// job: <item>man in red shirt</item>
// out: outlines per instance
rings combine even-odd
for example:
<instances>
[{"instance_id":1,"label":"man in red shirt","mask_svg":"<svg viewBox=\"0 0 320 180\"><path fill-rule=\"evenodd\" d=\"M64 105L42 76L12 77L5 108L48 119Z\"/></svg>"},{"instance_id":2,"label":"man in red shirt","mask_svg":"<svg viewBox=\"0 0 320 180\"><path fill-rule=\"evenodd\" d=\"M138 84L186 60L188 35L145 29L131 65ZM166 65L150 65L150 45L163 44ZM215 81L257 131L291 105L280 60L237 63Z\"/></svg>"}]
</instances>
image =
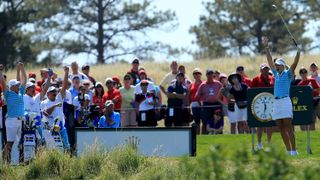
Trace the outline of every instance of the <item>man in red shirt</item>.
<instances>
[{"instance_id":1,"label":"man in red shirt","mask_svg":"<svg viewBox=\"0 0 320 180\"><path fill-rule=\"evenodd\" d=\"M260 74L254 77L252 81L252 88L265 87L273 87L274 85L274 77L268 73L270 69L267 64L264 63L260 65ZM260 149L262 149L263 148L262 143L262 137L263 131L266 131L267 135L267 142L270 143L272 135L272 127L268 127L264 128L262 127L258 127L257 130L258 144L257 148Z\"/></svg>"},{"instance_id":2,"label":"man in red shirt","mask_svg":"<svg viewBox=\"0 0 320 180\"><path fill-rule=\"evenodd\" d=\"M199 87L199 88L195 96L195 99L199 101L203 101L202 105L203 109L202 122L203 120L202 130L202 134L207 134L206 128L209 118L213 117L213 112L218 109L222 110L222 104L223 104L221 91L222 87L222 85L219 81L215 80L214 79L214 71L210 69L209 68L206 72L207 80L203 82L202 83Z\"/></svg>"},{"instance_id":3,"label":"man in red shirt","mask_svg":"<svg viewBox=\"0 0 320 180\"><path fill-rule=\"evenodd\" d=\"M313 90L314 104L313 121L313 122L310 126L310 130L315 130L315 124L317 116L320 120L320 111L319 98L319 94L320 86L318 82L313 78L307 77L308 73L307 69L305 68L300 68L299 73L301 77L301 81L298 84L298 86L311 86ZM300 126L301 130L307 130L307 125L302 125Z\"/></svg>"},{"instance_id":4,"label":"man in red shirt","mask_svg":"<svg viewBox=\"0 0 320 180\"><path fill-rule=\"evenodd\" d=\"M237 66L236 71L236 73L241 75L242 79L242 82L246 84L248 87L252 87L252 82L245 73L244 71L244 67L242 66Z\"/></svg>"},{"instance_id":5,"label":"man in red shirt","mask_svg":"<svg viewBox=\"0 0 320 180\"><path fill-rule=\"evenodd\" d=\"M108 100L112 100L115 106L114 107L115 111L120 112L122 99L121 95L119 90L114 87L114 83L112 79L113 78L109 78L111 77L107 78L105 82L106 86L108 89L104 94L102 98L103 103L104 103Z\"/></svg>"}]
</instances>

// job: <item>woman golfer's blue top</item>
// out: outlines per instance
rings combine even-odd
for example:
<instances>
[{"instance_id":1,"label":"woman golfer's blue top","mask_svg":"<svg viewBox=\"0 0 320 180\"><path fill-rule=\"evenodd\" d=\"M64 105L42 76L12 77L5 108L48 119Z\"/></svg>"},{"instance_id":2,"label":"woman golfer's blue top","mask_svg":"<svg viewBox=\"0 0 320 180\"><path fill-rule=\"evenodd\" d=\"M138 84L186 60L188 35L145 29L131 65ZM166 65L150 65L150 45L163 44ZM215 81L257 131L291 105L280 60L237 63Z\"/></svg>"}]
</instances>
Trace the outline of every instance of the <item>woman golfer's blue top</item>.
<instances>
[{"instance_id":1,"label":"woman golfer's blue top","mask_svg":"<svg viewBox=\"0 0 320 180\"><path fill-rule=\"evenodd\" d=\"M274 94L275 98L280 98L289 97L290 93L290 86L293 76L292 70L291 69L285 70L281 73L279 74L276 69L272 69L272 73L274 74L275 83L274 84Z\"/></svg>"}]
</instances>

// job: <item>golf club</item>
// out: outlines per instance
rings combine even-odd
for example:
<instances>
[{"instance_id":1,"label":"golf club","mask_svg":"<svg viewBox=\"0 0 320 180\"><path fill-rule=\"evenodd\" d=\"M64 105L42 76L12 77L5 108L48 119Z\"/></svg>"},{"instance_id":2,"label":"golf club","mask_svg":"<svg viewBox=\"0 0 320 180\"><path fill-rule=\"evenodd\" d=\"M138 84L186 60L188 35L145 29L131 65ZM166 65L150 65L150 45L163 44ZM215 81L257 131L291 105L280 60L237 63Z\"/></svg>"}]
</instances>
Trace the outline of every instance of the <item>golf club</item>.
<instances>
[{"instance_id":1,"label":"golf club","mask_svg":"<svg viewBox=\"0 0 320 180\"><path fill-rule=\"evenodd\" d=\"M296 47L298 48L298 45L296 41L290 31L288 27L286 21L285 23L284 19L278 10L277 6L274 4L272 6L277 12L281 18L282 21L287 31L291 37Z\"/></svg>"}]
</instances>

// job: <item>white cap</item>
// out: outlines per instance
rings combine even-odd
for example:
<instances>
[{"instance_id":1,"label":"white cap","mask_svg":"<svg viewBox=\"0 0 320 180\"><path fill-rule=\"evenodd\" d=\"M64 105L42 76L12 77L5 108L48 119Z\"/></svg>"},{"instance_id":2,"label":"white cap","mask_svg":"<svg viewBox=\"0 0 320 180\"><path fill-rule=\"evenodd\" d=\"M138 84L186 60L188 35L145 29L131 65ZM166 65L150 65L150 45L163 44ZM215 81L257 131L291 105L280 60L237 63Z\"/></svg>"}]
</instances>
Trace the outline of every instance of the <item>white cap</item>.
<instances>
[{"instance_id":1,"label":"white cap","mask_svg":"<svg viewBox=\"0 0 320 180\"><path fill-rule=\"evenodd\" d=\"M31 82L33 81L36 82L35 78L29 78L28 81Z\"/></svg>"},{"instance_id":2,"label":"white cap","mask_svg":"<svg viewBox=\"0 0 320 180\"><path fill-rule=\"evenodd\" d=\"M109 106L114 104L112 100L107 100L105 103L105 107L109 107Z\"/></svg>"},{"instance_id":3,"label":"white cap","mask_svg":"<svg viewBox=\"0 0 320 180\"><path fill-rule=\"evenodd\" d=\"M27 82L26 84L26 88L30 88L29 87L35 86L35 84L31 82Z\"/></svg>"},{"instance_id":4,"label":"white cap","mask_svg":"<svg viewBox=\"0 0 320 180\"><path fill-rule=\"evenodd\" d=\"M277 58L279 59L276 59L275 63L276 65L280 65L285 67L286 65L285 61L281 58Z\"/></svg>"},{"instance_id":5,"label":"white cap","mask_svg":"<svg viewBox=\"0 0 320 180\"><path fill-rule=\"evenodd\" d=\"M54 86L50 86L47 91L47 93L54 91L58 91L59 90L55 87Z\"/></svg>"},{"instance_id":6,"label":"white cap","mask_svg":"<svg viewBox=\"0 0 320 180\"><path fill-rule=\"evenodd\" d=\"M14 86L19 85L20 85L20 81L16 80L17 79L13 79L9 81L8 84L9 89Z\"/></svg>"},{"instance_id":7,"label":"white cap","mask_svg":"<svg viewBox=\"0 0 320 180\"><path fill-rule=\"evenodd\" d=\"M260 69L262 69L266 68L266 67L270 69L268 65L265 63L263 63L260 65Z\"/></svg>"},{"instance_id":8,"label":"white cap","mask_svg":"<svg viewBox=\"0 0 320 180\"><path fill-rule=\"evenodd\" d=\"M103 84L100 82L96 82L95 87L97 87L99 85L103 87Z\"/></svg>"},{"instance_id":9,"label":"white cap","mask_svg":"<svg viewBox=\"0 0 320 180\"><path fill-rule=\"evenodd\" d=\"M110 77L109 77L105 79L105 83L107 83L109 81L114 82L112 78Z\"/></svg>"}]
</instances>

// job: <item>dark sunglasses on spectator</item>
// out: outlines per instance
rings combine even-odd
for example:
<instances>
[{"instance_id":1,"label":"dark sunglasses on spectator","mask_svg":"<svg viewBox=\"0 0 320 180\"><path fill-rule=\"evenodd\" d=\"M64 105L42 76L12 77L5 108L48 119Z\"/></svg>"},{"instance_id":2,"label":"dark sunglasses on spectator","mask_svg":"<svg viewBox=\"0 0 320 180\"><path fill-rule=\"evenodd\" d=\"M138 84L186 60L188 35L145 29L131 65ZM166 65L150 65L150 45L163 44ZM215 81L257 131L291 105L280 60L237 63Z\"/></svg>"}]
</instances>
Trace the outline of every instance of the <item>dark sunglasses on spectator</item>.
<instances>
[{"instance_id":1,"label":"dark sunglasses on spectator","mask_svg":"<svg viewBox=\"0 0 320 180\"><path fill-rule=\"evenodd\" d=\"M108 82L105 83L107 84L112 84L113 82L112 81L108 81Z\"/></svg>"},{"instance_id":2,"label":"dark sunglasses on spectator","mask_svg":"<svg viewBox=\"0 0 320 180\"><path fill-rule=\"evenodd\" d=\"M306 71L300 71L300 74L306 74L308 72Z\"/></svg>"},{"instance_id":3,"label":"dark sunglasses on spectator","mask_svg":"<svg viewBox=\"0 0 320 180\"><path fill-rule=\"evenodd\" d=\"M149 84L146 83L142 83L141 86L147 86Z\"/></svg>"},{"instance_id":4,"label":"dark sunglasses on spectator","mask_svg":"<svg viewBox=\"0 0 320 180\"><path fill-rule=\"evenodd\" d=\"M88 83L86 83L82 85L86 86L89 86L91 84Z\"/></svg>"}]
</instances>

